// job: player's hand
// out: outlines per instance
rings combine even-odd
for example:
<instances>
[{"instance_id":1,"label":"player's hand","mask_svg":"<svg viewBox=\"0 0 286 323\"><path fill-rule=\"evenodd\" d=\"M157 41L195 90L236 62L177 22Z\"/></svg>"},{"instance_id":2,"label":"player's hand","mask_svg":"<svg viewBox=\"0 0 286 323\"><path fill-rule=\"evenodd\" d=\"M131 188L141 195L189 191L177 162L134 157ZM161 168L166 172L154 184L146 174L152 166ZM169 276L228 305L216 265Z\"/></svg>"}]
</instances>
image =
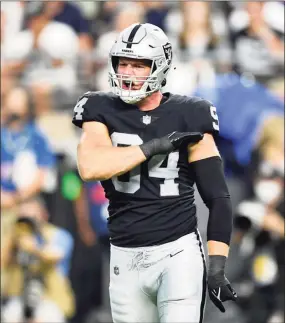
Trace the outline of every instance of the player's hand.
<instances>
[{"instance_id":1,"label":"player's hand","mask_svg":"<svg viewBox=\"0 0 286 323\"><path fill-rule=\"evenodd\" d=\"M233 288L231 286L228 280L225 276L223 272L222 274L218 274L214 276L209 276L208 279L208 286L209 294L210 298L214 304L221 312L225 312L225 308L223 304L223 302L227 301L228 300L236 301L237 299L237 295Z\"/></svg>"},{"instance_id":2,"label":"player's hand","mask_svg":"<svg viewBox=\"0 0 286 323\"><path fill-rule=\"evenodd\" d=\"M208 277L208 289L210 298L214 304L221 312L225 312L225 308L223 302L230 300L235 301L237 300L237 295L233 288L231 287L230 283L226 277L224 271L225 263L227 258L223 256L209 256L210 261Z\"/></svg>"},{"instance_id":3,"label":"player's hand","mask_svg":"<svg viewBox=\"0 0 286 323\"><path fill-rule=\"evenodd\" d=\"M161 138L157 138L143 144L140 147L147 159L148 158L154 155L163 154L167 154L179 148L183 144L189 144L198 142L203 139L203 134L199 132L179 132L175 131Z\"/></svg>"},{"instance_id":4,"label":"player's hand","mask_svg":"<svg viewBox=\"0 0 286 323\"><path fill-rule=\"evenodd\" d=\"M167 136L174 148L175 149L179 148L181 145L186 143L187 144L196 143L203 139L203 134L199 132L178 132L176 131L168 135Z\"/></svg>"}]
</instances>

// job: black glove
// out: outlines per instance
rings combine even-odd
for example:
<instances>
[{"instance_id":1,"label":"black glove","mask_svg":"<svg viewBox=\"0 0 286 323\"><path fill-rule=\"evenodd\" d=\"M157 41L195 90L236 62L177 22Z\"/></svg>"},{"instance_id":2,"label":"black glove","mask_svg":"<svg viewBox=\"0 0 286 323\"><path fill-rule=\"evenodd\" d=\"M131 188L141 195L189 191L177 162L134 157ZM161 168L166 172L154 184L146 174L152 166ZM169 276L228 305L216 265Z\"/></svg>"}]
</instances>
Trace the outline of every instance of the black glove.
<instances>
[{"instance_id":1,"label":"black glove","mask_svg":"<svg viewBox=\"0 0 286 323\"><path fill-rule=\"evenodd\" d=\"M236 301L237 299L237 295L235 291L234 291L224 273L225 266L226 260L225 256L214 255L216 256L209 256L209 263L208 282L208 286L209 294L210 298L216 307L218 307L221 312L225 312L225 308L222 302L229 300Z\"/></svg>"},{"instance_id":2,"label":"black glove","mask_svg":"<svg viewBox=\"0 0 286 323\"><path fill-rule=\"evenodd\" d=\"M161 138L153 139L139 146L143 152L147 159L153 155L169 153L178 148L183 144L195 143L199 141L203 138L203 134L199 132L178 132L176 131Z\"/></svg>"}]
</instances>

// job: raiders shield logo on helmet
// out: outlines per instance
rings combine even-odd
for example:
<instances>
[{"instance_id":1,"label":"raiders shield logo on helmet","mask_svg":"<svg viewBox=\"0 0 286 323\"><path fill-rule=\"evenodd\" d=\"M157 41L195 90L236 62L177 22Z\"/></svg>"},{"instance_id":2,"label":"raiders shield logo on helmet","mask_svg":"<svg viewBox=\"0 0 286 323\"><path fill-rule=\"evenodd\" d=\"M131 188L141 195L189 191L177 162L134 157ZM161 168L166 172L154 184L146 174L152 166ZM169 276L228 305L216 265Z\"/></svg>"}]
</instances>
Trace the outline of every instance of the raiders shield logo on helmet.
<instances>
[{"instance_id":1,"label":"raiders shield logo on helmet","mask_svg":"<svg viewBox=\"0 0 286 323\"><path fill-rule=\"evenodd\" d=\"M170 43L165 43L167 44L163 45L163 47L166 59L168 65L170 65L172 60L172 47Z\"/></svg>"}]
</instances>

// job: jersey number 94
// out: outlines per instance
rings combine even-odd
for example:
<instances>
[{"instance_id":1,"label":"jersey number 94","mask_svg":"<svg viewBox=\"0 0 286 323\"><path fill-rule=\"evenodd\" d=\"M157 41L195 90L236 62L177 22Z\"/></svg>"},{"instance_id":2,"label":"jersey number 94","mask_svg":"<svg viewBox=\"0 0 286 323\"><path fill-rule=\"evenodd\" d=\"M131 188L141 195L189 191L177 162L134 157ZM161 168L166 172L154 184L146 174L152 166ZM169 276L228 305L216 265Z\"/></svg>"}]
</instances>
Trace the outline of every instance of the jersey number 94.
<instances>
[{"instance_id":1,"label":"jersey number 94","mask_svg":"<svg viewBox=\"0 0 286 323\"><path fill-rule=\"evenodd\" d=\"M148 176L151 177L164 179L164 183L160 185L160 196L174 196L179 195L179 191L178 184L174 182L178 176L179 170L178 166L179 152L175 151L167 155L156 155L151 158L148 162ZM142 173L142 167L143 166L139 165L129 172L129 181L122 181L117 177L112 178L112 181L116 190L120 192L125 193L133 194L140 189L140 185ZM111 139L114 146L123 146L138 145L143 144L142 138L136 134L130 134L114 132L111 136ZM167 166L162 168L162 165L166 159L167 157Z\"/></svg>"}]
</instances>

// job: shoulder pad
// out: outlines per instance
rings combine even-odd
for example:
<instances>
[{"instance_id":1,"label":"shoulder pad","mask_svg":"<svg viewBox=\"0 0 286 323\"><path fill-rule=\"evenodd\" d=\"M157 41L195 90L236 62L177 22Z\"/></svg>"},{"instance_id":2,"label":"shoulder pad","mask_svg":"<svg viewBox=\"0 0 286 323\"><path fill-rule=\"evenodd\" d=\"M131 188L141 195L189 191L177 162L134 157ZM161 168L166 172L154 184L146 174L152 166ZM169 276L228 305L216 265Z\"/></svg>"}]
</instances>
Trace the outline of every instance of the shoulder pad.
<instances>
[{"instance_id":1,"label":"shoulder pad","mask_svg":"<svg viewBox=\"0 0 286 323\"><path fill-rule=\"evenodd\" d=\"M210 133L214 135L218 135L219 131L219 119L217 113L216 108L211 102L198 97L190 97L186 106L184 110L184 117L187 123L188 131L197 131L205 133Z\"/></svg>"},{"instance_id":2,"label":"shoulder pad","mask_svg":"<svg viewBox=\"0 0 286 323\"><path fill-rule=\"evenodd\" d=\"M113 97L112 93L105 92L101 91L90 91L83 94L78 100L74 108L73 120L72 121L75 125L81 128L84 122L95 121L105 123L104 114L109 109L107 109L111 104Z\"/></svg>"}]
</instances>

